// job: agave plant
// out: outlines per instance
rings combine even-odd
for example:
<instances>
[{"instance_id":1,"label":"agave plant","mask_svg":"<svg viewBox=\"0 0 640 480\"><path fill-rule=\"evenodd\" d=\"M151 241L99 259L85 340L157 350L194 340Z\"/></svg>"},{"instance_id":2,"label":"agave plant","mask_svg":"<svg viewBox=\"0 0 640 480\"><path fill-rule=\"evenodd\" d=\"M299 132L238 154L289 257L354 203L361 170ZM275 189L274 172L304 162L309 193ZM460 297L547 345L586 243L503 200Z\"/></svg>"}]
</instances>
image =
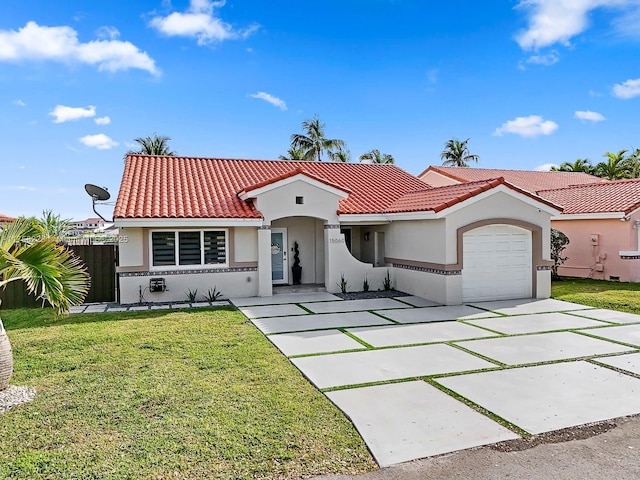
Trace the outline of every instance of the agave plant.
<instances>
[{"instance_id":1,"label":"agave plant","mask_svg":"<svg viewBox=\"0 0 640 480\"><path fill-rule=\"evenodd\" d=\"M81 304L89 289L90 280L82 261L69 250L60 244L55 236L43 236L40 229L29 219L20 218L0 228L0 288L5 288L8 283L22 279L28 292L46 300L54 309L57 314L67 313L71 306ZM9 339L0 319L0 391L7 389L13 370L13 360Z\"/></svg>"}]
</instances>

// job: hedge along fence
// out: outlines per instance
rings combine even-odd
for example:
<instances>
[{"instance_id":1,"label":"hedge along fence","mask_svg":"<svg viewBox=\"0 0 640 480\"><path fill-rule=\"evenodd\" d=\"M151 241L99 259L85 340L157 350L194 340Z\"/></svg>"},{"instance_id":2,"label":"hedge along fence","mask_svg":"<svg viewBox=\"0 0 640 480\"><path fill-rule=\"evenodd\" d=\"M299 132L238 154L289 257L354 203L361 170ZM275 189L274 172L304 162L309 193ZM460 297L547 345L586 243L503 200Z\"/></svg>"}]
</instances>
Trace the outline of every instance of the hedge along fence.
<instances>
[{"instance_id":1,"label":"hedge along fence","mask_svg":"<svg viewBox=\"0 0 640 480\"><path fill-rule=\"evenodd\" d=\"M84 261L91 279L91 287L85 299L85 303L100 302L111 302L116 301L116 277L117 245L109 244L105 245L72 245L68 247ZM34 308L43 306L42 299L37 300L35 295L27 293L24 282L16 281L8 284L5 290L0 290L0 309L21 308Z\"/></svg>"}]
</instances>

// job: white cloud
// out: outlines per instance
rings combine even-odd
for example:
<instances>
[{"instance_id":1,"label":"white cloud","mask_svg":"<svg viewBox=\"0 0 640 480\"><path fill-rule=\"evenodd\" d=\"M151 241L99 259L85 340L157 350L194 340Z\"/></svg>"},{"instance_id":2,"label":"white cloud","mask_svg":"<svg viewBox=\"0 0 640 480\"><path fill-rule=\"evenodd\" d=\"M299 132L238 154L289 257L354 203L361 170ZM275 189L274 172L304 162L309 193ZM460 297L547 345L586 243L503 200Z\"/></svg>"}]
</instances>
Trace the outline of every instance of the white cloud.
<instances>
[{"instance_id":1,"label":"white cloud","mask_svg":"<svg viewBox=\"0 0 640 480\"><path fill-rule=\"evenodd\" d=\"M97 66L98 70L113 72L135 68L147 71L155 75L160 74L155 65L155 61L131 43L113 39L101 39L83 43L78 40L78 34L73 28L66 26L53 27L41 26L31 21L17 31L0 30L0 61L20 61L29 60L40 61L47 60L65 63L77 62Z\"/></svg>"},{"instance_id":2,"label":"white cloud","mask_svg":"<svg viewBox=\"0 0 640 480\"><path fill-rule=\"evenodd\" d=\"M590 97L601 97L602 95L602 94L598 92L591 89L590 88L589 93L588 91Z\"/></svg>"},{"instance_id":3,"label":"white cloud","mask_svg":"<svg viewBox=\"0 0 640 480\"><path fill-rule=\"evenodd\" d=\"M13 104L21 107L25 107L26 105L26 103L20 99L17 99L12 102Z\"/></svg>"},{"instance_id":4,"label":"white cloud","mask_svg":"<svg viewBox=\"0 0 640 480\"><path fill-rule=\"evenodd\" d=\"M528 58L523 62L520 62L519 67L521 70L525 70L525 64L540 65L545 66L549 66L553 65L559 61L559 55L556 50L552 50L552 51L546 54L542 55L533 55Z\"/></svg>"},{"instance_id":5,"label":"white cloud","mask_svg":"<svg viewBox=\"0 0 640 480\"><path fill-rule=\"evenodd\" d=\"M166 35L171 36L180 36L196 38L199 46L231 39L244 38L248 37L258 29L258 25L254 25L242 30L236 30L229 24L221 20L213 10L225 6L226 0L217 1L205 0L191 0L189 8L184 13L174 12L165 17L155 17L150 21L150 25Z\"/></svg>"},{"instance_id":6,"label":"white cloud","mask_svg":"<svg viewBox=\"0 0 640 480\"><path fill-rule=\"evenodd\" d=\"M605 121L606 119L601 113L595 112L587 110L588 111L575 111L574 118L582 120L590 121L595 123L596 122Z\"/></svg>"},{"instance_id":7,"label":"white cloud","mask_svg":"<svg viewBox=\"0 0 640 480\"><path fill-rule=\"evenodd\" d=\"M613 89L613 93L617 98L627 99L635 97L640 95L640 78L636 79L630 79L620 84L614 85Z\"/></svg>"},{"instance_id":8,"label":"white cloud","mask_svg":"<svg viewBox=\"0 0 640 480\"><path fill-rule=\"evenodd\" d=\"M249 94L250 97L254 98L261 99L283 110L287 110L286 103L281 99L270 94L263 92L259 92L255 94Z\"/></svg>"},{"instance_id":9,"label":"white cloud","mask_svg":"<svg viewBox=\"0 0 640 480\"><path fill-rule=\"evenodd\" d=\"M528 28L516 36L516 40L522 49L527 50L550 46L557 43L569 45L570 39L586 30L589 25L588 15L592 10L602 7L623 7L637 3L637 0L521 0L517 6L528 11L529 21Z\"/></svg>"},{"instance_id":10,"label":"white cloud","mask_svg":"<svg viewBox=\"0 0 640 480\"><path fill-rule=\"evenodd\" d=\"M94 135L86 135L78 140L86 146L94 148L101 150L107 150L118 146L118 143L113 140L105 134L98 134Z\"/></svg>"},{"instance_id":11,"label":"white cloud","mask_svg":"<svg viewBox=\"0 0 640 480\"><path fill-rule=\"evenodd\" d=\"M549 120L544 120L540 115L532 115L525 117L517 117L516 119L505 122L503 125L495 130L494 135L501 136L505 133L510 133L522 136L523 137L533 137L541 135L549 135L559 128L558 124Z\"/></svg>"},{"instance_id":12,"label":"white cloud","mask_svg":"<svg viewBox=\"0 0 640 480\"><path fill-rule=\"evenodd\" d=\"M94 122L98 125L107 125L111 123L111 120L109 116L105 116L103 117L99 117L94 119Z\"/></svg>"},{"instance_id":13,"label":"white cloud","mask_svg":"<svg viewBox=\"0 0 640 480\"><path fill-rule=\"evenodd\" d=\"M77 120L85 118L95 117L95 106L89 106L88 108L76 107L71 107L62 105L58 105L48 114L54 117L54 123L60 123Z\"/></svg>"},{"instance_id":14,"label":"white cloud","mask_svg":"<svg viewBox=\"0 0 640 480\"><path fill-rule=\"evenodd\" d=\"M558 167L558 164L548 163L547 164L543 164L538 166L534 168L534 171L550 171L552 167Z\"/></svg>"}]
</instances>

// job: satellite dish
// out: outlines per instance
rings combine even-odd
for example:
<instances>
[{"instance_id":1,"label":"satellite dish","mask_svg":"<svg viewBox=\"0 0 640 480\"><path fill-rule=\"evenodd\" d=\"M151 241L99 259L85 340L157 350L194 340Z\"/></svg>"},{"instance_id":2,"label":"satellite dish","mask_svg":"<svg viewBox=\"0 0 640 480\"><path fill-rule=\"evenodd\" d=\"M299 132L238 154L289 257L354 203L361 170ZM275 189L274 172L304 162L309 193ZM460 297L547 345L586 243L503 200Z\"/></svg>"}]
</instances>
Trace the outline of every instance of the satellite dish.
<instances>
[{"instance_id":1,"label":"satellite dish","mask_svg":"<svg viewBox=\"0 0 640 480\"><path fill-rule=\"evenodd\" d=\"M85 187L86 192L91 196L94 201L107 201L110 197L110 193L104 188L91 184L86 184Z\"/></svg>"},{"instance_id":2,"label":"satellite dish","mask_svg":"<svg viewBox=\"0 0 640 480\"><path fill-rule=\"evenodd\" d=\"M96 211L96 201L107 201L110 197L110 193L104 188L91 184L85 184L85 189L87 193L91 196L93 205L93 210L100 218L106 222L110 222L101 215L101 214Z\"/></svg>"}]
</instances>

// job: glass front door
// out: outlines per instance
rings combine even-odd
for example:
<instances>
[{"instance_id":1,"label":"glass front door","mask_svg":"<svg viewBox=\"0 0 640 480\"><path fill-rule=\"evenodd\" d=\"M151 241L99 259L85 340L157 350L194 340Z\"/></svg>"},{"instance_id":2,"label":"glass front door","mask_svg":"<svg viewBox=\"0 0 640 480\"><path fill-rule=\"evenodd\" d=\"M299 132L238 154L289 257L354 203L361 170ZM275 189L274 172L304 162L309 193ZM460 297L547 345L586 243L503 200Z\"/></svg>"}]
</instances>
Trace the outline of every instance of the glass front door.
<instances>
[{"instance_id":1,"label":"glass front door","mask_svg":"<svg viewBox=\"0 0 640 480\"><path fill-rule=\"evenodd\" d=\"M280 228L272 228L271 233L271 249L272 271L272 280L274 284L288 284L287 240L287 233L286 229Z\"/></svg>"}]
</instances>

